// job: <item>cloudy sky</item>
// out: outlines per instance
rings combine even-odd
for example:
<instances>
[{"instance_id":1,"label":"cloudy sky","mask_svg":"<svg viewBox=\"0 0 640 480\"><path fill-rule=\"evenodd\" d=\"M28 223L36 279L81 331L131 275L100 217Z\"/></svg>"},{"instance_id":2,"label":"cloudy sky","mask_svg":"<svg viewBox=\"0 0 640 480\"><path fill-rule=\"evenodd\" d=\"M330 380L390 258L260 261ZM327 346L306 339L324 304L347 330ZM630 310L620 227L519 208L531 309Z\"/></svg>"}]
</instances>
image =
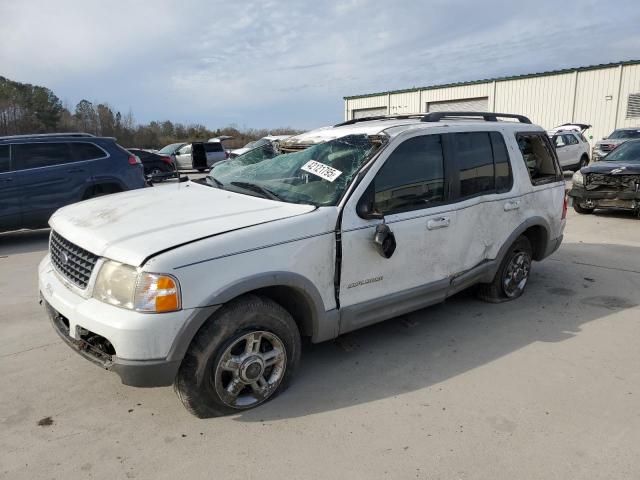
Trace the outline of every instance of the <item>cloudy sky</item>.
<instances>
[{"instance_id":1,"label":"cloudy sky","mask_svg":"<svg viewBox=\"0 0 640 480\"><path fill-rule=\"evenodd\" d=\"M640 58L640 2L636 0L475 1L449 0L395 1L361 0L265 1L165 0L144 1L0 0L0 74L15 80L47 86L72 106L82 98L107 103L124 112L132 110L138 122L167 119L189 123L200 122L212 128L233 124L243 127L287 127L311 128L343 119L343 96L348 95L618 61Z\"/></svg>"}]
</instances>

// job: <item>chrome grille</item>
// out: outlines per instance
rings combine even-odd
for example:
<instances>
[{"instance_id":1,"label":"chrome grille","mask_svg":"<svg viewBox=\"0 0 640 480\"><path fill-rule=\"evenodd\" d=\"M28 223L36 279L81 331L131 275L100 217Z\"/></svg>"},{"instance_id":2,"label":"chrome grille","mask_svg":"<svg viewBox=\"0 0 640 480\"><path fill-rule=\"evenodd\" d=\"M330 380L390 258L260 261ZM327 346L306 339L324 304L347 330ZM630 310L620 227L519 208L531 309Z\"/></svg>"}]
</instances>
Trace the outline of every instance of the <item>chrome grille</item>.
<instances>
[{"instance_id":1,"label":"chrome grille","mask_svg":"<svg viewBox=\"0 0 640 480\"><path fill-rule=\"evenodd\" d=\"M52 230L50 242L50 254L52 262L57 271L72 283L82 289L86 288L97 260L99 257L91 253L68 241Z\"/></svg>"},{"instance_id":2,"label":"chrome grille","mask_svg":"<svg viewBox=\"0 0 640 480\"><path fill-rule=\"evenodd\" d=\"M615 145L611 144L601 144L600 147L601 151L606 152L612 151L615 147Z\"/></svg>"}]
</instances>

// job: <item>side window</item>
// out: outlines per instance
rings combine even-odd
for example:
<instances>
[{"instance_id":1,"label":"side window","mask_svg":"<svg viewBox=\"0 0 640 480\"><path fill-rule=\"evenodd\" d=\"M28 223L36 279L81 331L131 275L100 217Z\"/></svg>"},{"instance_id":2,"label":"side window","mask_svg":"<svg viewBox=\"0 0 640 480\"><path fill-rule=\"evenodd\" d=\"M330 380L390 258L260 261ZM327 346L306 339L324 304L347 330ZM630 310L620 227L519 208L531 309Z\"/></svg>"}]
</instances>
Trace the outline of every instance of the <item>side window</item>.
<instances>
[{"instance_id":1,"label":"side window","mask_svg":"<svg viewBox=\"0 0 640 480\"><path fill-rule=\"evenodd\" d=\"M563 135L557 135L553 137L554 146L556 147L556 148L565 146L567 144Z\"/></svg>"},{"instance_id":2,"label":"side window","mask_svg":"<svg viewBox=\"0 0 640 480\"><path fill-rule=\"evenodd\" d=\"M555 159L549 139L546 134L530 133L518 133L516 138L525 163L529 172L532 184L537 185L563 180L562 174Z\"/></svg>"},{"instance_id":3,"label":"side window","mask_svg":"<svg viewBox=\"0 0 640 480\"><path fill-rule=\"evenodd\" d=\"M2 173L10 171L10 149L9 145L0 145L0 173Z\"/></svg>"},{"instance_id":4,"label":"side window","mask_svg":"<svg viewBox=\"0 0 640 480\"><path fill-rule=\"evenodd\" d=\"M98 159L107 156L105 152L95 145L91 143L80 142L76 143L71 143L70 145L76 161L80 161Z\"/></svg>"},{"instance_id":5,"label":"side window","mask_svg":"<svg viewBox=\"0 0 640 480\"><path fill-rule=\"evenodd\" d=\"M563 136L567 145L574 145L578 143L576 138L571 134L570 134L563 135Z\"/></svg>"},{"instance_id":6,"label":"side window","mask_svg":"<svg viewBox=\"0 0 640 480\"><path fill-rule=\"evenodd\" d=\"M31 143L29 144L16 144L12 146L13 154L17 164L14 169L18 170L51 166L73 162L73 157L68 143Z\"/></svg>"},{"instance_id":7,"label":"side window","mask_svg":"<svg viewBox=\"0 0 640 480\"><path fill-rule=\"evenodd\" d=\"M486 193L493 193L495 190L495 177L493 153L489 132L473 132L469 133L452 133L453 153L455 156L459 170L460 188L460 198L470 197Z\"/></svg>"},{"instance_id":8,"label":"side window","mask_svg":"<svg viewBox=\"0 0 640 480\"><path fill-rule=\"evenodd\" d=\"M189 144L182 147L178 150L177 154L181 155L186 154L191 154L192 150L192 146L193 145Z\"/></svg>"},{"instance_id":9,"label":"side window","mask_svg":"<svg viewBox=\"0 0 640 480\"><path fill-rule=\"evenodd\" d=\"M491 132L490 135L493 152L495 171L495 188L498 193L502 193L510 191L513 184L513 180L509 156L503 136L498 132Z\"/></svg>"},{"instance_id":10,"label":"side window","mask_svg":"<svg viewBox=\"0 0 640 480\"><path fill-rule=\"evenodd\" d=\"M425 208L433 204L441 203L444 199L444 165L441 135L427 135L412 138L405 141L393 151L375 177L375 206L380 213L387 214Z\"/></svg>"},{"instance_id":11,"label":"side window","mask_svg":"<svg viewBox=\"0 0 640 480\"><path fill-rule=\"evenodd\" d=\"M222 144L218 142L206 142L208 143L204 143L206 153L207 152L221 152L223 151Z\"/></svg>"}]
</instances>

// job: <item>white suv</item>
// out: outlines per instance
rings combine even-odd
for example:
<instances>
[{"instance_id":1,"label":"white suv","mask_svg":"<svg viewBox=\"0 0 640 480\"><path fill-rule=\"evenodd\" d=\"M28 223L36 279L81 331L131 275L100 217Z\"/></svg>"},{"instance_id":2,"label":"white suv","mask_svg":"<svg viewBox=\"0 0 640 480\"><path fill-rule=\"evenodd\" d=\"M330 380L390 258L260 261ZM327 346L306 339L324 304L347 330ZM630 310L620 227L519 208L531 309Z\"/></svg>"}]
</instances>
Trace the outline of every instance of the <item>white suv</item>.
<instances>
[{"instance_id":1,"label":"white suv","mask_svg":"<svg viewBox=\"0 0 640 480\"><path fill-rule=\"evenodd\" d=\"M522 116L467 112L354 120L290 138L281 144L282 154L272 158L240 157L218 164L203 181L133 191L87 201L60 209L53 217L49 253L39 266L39 286L43 302L57 332L73 348L87 359L119 374L124 384L139 386L173 385L187 409L199 417L218 416L257 406L285 389L299 363L302 335L317 342L436 303L477 283L480 298L493 302L514 299L523 293L533 260L542 260L560 246L566 220L565 186L554 150L545 131ZM510 117L520 121L496 121L498 117Z\"/></svg>"}]
</instances>

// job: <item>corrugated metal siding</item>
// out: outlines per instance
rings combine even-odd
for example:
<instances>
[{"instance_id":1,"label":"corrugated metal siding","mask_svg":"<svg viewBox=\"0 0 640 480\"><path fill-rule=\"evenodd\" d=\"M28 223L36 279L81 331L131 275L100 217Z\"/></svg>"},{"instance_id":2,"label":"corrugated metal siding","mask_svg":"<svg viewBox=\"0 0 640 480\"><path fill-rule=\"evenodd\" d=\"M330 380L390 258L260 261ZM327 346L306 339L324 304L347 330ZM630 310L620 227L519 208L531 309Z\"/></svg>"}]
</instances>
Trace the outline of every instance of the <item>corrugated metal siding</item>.
<instances>
[{"instance_id":1,"label":"corrugated metal siding","mask_svg":"<svg viewBox=\"0 0 640 480\"><path fill-rule=\"evenodd\" d=\"M519 113L530 117L532 121L547 129L569 122L584 122L594 126L587 134L593 136L592 143L609 134L617 127L640 127L640 119L627 117L627 106L629 94L640 93L640 64L626 64L596 69L579 70L542 76L510 79L439 88L384 94L345 100L345 119L351 119L353 109L380 107L389 107L391 114L426 112L426 106L428 102L447 101L488 97L488 110L506 113Z\"/></svg>"},{"instance_id":2,"label":"corrugated metal siding","mask_svg":"<svg viewBox=\"0 0 640 480\"><path fill-rule=\"evenodd\" d=\"M578 75L576 98L575 120L587 122L593 126L589 134L593 136L594 142L611 133L615 129L616 107L618 100L618 89L620 82L620 68L611 68L603 70L582 72Z\"/></svg>"},{"instance_id":3,"label":"corrugated metal siding","mask_svg":"<svg viewBox=\"0 0 640 480\"><path fill-rule=\"evenodd\" d=\"M368 97L350 100L346 102L347 106L346 112L346 116L345 120L353 118L352 110L372 108L388 107L388 95L383 95L375 97Z\"/></svg>"},{"instance_id":4,"label":"corrugated metal siding","mask_svg":"<svg viewBox=\"0 0 640 480\"><path fill-rule=\"evenodd\" d=\"M503 113L514 113L526 115L535 123L540 125L547 129L571 121L571 115L573 107L573 89L575 81L575 74L565 74L547 77L530 78L496 83L496 94L495 111Z\"/></svg>"},{"instance_id":5,"label":"corrugated metal siding","mask_svg":"<svg viewBox=\"0 0 640 480\"><path fill-rule=\"evenodd\" d=\"M419 92L411 92L407 93L390 94L390 114L399 114L418 113L420 112L419 101Z\"/></svg>"},{"instance_id":6,"label":"corrugated metal siding","mask_svg":"<svg viewBox=\"0 0 640 480\"><path fill-rule=\"evenodd\" d=\"M620 96L618 110L618 127L640 127L640 118L634 117L628 117L628 108L629 96L635 94L640 94L640 65L631 65L623 68L622 77L620 85Z\"/></svg>"},{"instance_id":7,"label":"corrugated metal siding","mask_svg":"<svg viewBox=\"0 0 640 480\"><path fill-rule=\"evenodd\" d=\"M474 111L488 111L489 108L488 103L488 97L481 97L483 98L454 100L433 102L426 102L427 112L436 112L467 111L465 112Z\"/></svg>"}]
</instances>

